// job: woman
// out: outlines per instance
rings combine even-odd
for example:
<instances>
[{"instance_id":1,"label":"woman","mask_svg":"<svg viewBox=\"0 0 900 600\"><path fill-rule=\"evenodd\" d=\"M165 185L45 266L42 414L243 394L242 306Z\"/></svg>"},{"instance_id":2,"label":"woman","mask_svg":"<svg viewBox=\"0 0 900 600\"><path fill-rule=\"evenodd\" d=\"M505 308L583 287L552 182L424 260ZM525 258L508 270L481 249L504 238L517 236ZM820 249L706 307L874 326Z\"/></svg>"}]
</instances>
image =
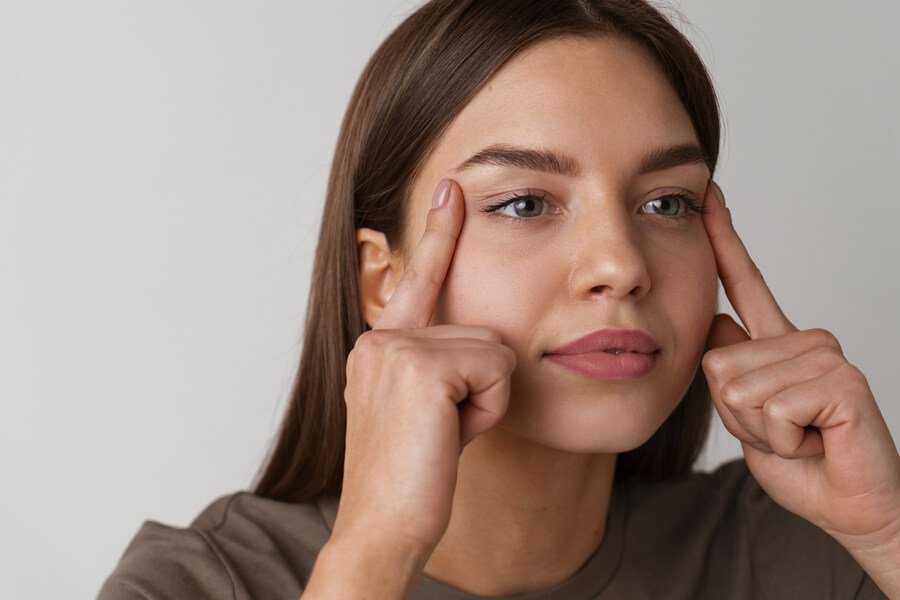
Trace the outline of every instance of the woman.
<instances>
[{"instance_id":1,"label":"woman","mask_svg":"<svg viewBox=\"0 0 900 600\"><path fill-rule=\"evenodd\" d=\"M381 45L362 74L345 117L334 160L316 260L301 365L279 437L253 491L223 496L207 507L187 529L146 522L101 590L101 598L185 597L286 598L577 598L874 598L900 594L900 462L893 440L862 373L844 359L839 342L825 329L798 331L783 314L735 231L722 192L713 181L720 135L717 102L708 74L692 46L657 10L643 2L616 0L433 0L416 11ZM708 431L711 403L746 455L709 473L691 471ZM744 326L716 313L719 278Z\"/></svg>"}]
</instances>

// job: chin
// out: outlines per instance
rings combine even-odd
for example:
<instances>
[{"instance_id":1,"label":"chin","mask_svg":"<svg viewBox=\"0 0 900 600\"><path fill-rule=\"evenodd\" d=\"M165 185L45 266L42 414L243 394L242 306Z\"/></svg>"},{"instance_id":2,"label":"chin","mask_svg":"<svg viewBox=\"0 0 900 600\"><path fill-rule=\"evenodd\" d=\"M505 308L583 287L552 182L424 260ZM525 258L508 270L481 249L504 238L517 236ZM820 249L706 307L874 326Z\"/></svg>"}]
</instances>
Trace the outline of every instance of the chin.
<instances>
[{"instance_id":1,"label":"chin","mask_svg":"<svg viewBox=\"0 0 900 600\"><path fill-rule=\"evenodd\" d=\"M509 412L496 427L505 432L557 450L575 453L609 454L630 451L642 445L652 437L675 407L667 411L658 406L652 411L612 410L608 405L604 408L572 410L572 414L567 414L557 405L556 410L548 411L542 415L526 415Z\"/></svg>"}]
</instances>

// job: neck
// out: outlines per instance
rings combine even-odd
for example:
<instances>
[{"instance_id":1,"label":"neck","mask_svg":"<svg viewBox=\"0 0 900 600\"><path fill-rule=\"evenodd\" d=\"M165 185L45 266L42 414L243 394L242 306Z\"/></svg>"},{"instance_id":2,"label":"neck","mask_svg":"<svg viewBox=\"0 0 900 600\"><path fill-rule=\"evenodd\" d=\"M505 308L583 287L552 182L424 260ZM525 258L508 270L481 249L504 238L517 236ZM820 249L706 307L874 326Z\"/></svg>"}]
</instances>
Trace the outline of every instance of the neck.
<instances>
[{"instance_id":1,"label":"neck","mask_svg":"<svg viewBox=\"0 0 900 600\"><path fill-rule=\"evenodd\" d=\"M426 564L424 574L443 583L473 594L487 596L519 595L552 587L576 573L603 541L617 454L578 454L551 448L496 427L479 436L466 447L461 455L451 517L447 530Z\"/></svg>"}]
</instances>

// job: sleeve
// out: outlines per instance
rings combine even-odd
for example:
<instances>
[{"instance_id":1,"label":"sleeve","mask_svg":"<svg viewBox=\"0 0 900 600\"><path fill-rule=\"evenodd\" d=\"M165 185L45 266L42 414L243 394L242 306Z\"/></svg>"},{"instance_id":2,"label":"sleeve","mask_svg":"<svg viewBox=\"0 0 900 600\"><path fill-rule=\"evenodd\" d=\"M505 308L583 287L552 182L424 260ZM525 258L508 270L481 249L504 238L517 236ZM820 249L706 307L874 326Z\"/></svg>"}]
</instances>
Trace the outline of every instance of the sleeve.
<instances>
[{"instance_id":1,"label":"sleeve","mask_svg":"<svg viewBox=\"0 0 900 600\"><path fill-rule=\"evenodd\" d=\"M171 527L152 521L146 521L128 546L114 570L103 583L97 600L158 600L180 598L190 598L200 600L236 598L232 575L213 544L206 537L202 531L196 529Z\"/></svg>"}]
</instances>

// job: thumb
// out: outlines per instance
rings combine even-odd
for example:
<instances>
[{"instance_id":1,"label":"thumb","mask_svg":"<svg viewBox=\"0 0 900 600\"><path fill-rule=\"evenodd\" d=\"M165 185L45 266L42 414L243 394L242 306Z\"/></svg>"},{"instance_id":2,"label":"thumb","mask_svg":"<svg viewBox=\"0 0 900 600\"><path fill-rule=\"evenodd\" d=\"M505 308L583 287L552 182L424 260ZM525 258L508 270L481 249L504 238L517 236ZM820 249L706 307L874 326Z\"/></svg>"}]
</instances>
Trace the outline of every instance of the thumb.
<instances>
[{"instance_id":1,"label":"thumb","mask_svg":"<svg viewBox=\"0 0 900 600\"><path fill-rule=\"evenodd\" d=\"M750 339L749 334L727 314L716 314L711 325L707 340L707 349L710 350L721 346L725 346L745 341Z\"/></svg>"}]
</instances>

